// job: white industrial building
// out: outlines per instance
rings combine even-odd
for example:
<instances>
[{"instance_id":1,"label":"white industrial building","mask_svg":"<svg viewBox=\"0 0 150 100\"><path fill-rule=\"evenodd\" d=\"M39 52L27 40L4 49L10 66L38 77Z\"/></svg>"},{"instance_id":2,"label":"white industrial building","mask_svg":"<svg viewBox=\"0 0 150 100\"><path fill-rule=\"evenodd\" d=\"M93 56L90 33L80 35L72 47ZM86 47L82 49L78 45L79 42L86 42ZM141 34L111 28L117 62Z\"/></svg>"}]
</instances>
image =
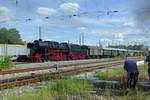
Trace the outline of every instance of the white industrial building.
<instances>
[{"instance_id":1,"label":"white industrial building","mask_svg":"<svg viewBox=\"0 0 150 100\"><path fill-rule=\"evenodd\" d=\"M29 53L29 48L28 50L26 45L20 45L6 44L0 44L0 56L11 56L24 55L28 55Z\"/></svg>"}]
</instances>

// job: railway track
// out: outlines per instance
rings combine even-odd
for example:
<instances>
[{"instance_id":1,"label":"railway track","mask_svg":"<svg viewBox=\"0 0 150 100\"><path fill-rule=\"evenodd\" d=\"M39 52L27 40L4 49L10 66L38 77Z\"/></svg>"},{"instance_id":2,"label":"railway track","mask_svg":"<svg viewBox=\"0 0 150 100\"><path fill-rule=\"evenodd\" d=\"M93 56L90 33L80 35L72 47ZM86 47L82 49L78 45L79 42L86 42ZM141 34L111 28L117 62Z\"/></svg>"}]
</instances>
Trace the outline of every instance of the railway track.
<instances>
[{"instance_id":1,"label":"railway track","mask_svg":"<svg viewBox=\"0 0 150 100\"><path fill-rule=\"evenodd\" d=\"M103 61L106 61L111 60L109 61L117 60L121 60L123 58L104 58L105 60ZM14 65L23 64L29 64L33 62L13 62L12 64ZM138 57L128 57L128 59L136 59ZM52 63L55 62L66 62L64 61L51 61ZM96 61L94 62L97 62L101 60L102 59L95 59ZM68 60L71 61L79 61L79 60ZM89 60L94 60L92 59L86 59ZM84 61L85 60L81 60L80 61ZM35 61L34 63L36 63ZM141 58L142 58L142 57L141 56Z\"/></svg>"},{"instance_id":2,"label":"railway track","mask_svg":"<svg viewBox=\"0 0 150 100\"><path fill-rule=\"evenodd\" d=\"M89 64L100 63L109 62L123 60L121 59L116 58L116 59L107 60L99 61L100 60L96 61L84 62L80 63L70 64L64 64L60 65L56 63L56 64L44 66L42 67L38 67L34 66L31 68L24 68L20 69L10 70L0 71L0 75L10 74L21 73L35 71L42 70L46 70L51 68L55 68L58 67L54 65L58 65L59 68L67 67L74 66L88 65ZM136 57L132 58L129 58L135 60L139 60L142 59L140 60L144 59L142 57L140 58L134 58Z\"/></svg>"},{"instance_id":3,"label":"railway track","mask_svg":"<svg viewBox=\"0 0 150 100\"><path fill-rule=\"evenodd\" d=\"M71 65L76 67L72 67L74 68L68 70L64 70L62 69L58 71L52 72L51 71L47 73L37 74L39 73L32 73L31 75L27 76L23 76L15 78L0 80L0 90L10 88L17 86L21 86L26 85L33 83L39 82L51 79L59 79L66 76L75 75L80 73L93 71L99 69L106 68L106 67L108 68L113 66L122 65L124 61L125 60L120 60L120 61L104 62L102 63L82 64L82 68L81 65L81 64L76 65L78 64L73 65ZM39 68L30 68L23 71L23 69L15 70L4 71L0 71L1 74L0 75L10 74L13 75L13 74L26 72L40 70L49 70L53 67L48 67L44 68L43 67ZM142 59L136 59L136 61L140 60ZM65 66L60 66L63 67ZM68 66L70 66L69 64ZM80 67L77 67L78 66Z\"/></svg>"},{"instance_id":4,"label":"railway track","mask_svg":"<svg viewBox=\"0 0 150 100\"><path fill-rule=\"evenodd\" d=\"M52 68L56 68L55 65L57 64L53 64L53 65L41 67L25 68L21 69L9 70L0 71L0 75L11 74L21 73L35 71L42 70L46 70ZM87 62L81 63L72 64L68 64L58 65L59 68L67 67L74 66L78 66L90 64L98 63L109 62L107 61L95 61L91 62ZM116 59L114 60L108 60L111 61L116 61Z\"/></svg>"}]
</instances>

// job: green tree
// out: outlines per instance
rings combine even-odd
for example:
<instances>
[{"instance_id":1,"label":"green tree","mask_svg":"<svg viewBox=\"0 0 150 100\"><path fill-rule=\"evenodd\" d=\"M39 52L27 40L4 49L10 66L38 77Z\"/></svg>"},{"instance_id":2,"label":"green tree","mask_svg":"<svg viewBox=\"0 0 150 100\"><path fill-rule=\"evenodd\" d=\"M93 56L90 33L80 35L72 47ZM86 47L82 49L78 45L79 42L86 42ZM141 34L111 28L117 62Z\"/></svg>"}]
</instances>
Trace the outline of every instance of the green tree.
<instances>
[{"instance_id":1,"label":"green tree","mask_svg":"<svg viewBox=\"0 0 150 100\"><path fill-rule=\"evenodd\" d=\"M22 44L23 43L21 39L21 37L19 33L19 31L18 31L14 28L9 29L3 28L1 28L0 31L0 43L4 43L13 44Z\"/></svg>"},{"instance_id":2,"label":"green tree","mask_svg":"<svg viewBox=\"0 0 150 100\"><path fill-rule=\"evenodd\" d=\"M7 32L8 32L6 28L1 28L0 31L0 43L5 43L6 41L6 36Z\"/></svg>"},{"instance_id":3,"label":"green tree","mask_svg":"<svg viewBox=\"0 0 150 100\"><path fill-rule=\"evenodd\" d=\"M127 45L129 46L123 45L110 45L107 47L114 48L124 49L135 50L148 50L148 47L142 44L138 45Z\"/></svg>"}]
</instances>

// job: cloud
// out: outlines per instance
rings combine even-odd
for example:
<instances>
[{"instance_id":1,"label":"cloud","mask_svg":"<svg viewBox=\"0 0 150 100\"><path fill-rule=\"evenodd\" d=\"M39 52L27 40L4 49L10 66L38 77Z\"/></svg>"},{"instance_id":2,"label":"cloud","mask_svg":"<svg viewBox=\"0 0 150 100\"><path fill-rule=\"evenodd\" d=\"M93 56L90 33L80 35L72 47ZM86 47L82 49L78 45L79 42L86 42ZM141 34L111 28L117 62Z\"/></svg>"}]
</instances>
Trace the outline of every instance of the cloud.
<instances>
[{"instance_id":1,"label":"cloud","mask_svg":"<svg viewBox=\"0 0 150 100\"><path fill-rule=\"evenodd\" d=\"M90 31L85 27L78 27L77 30L82 33L88 33Z\"/></svg>"},{"instance_id":2,"label":"cloud","mask_svg":"<svg viewBox=\"0 0 150 100\"><path fill-rule=\"evenodd\" d=\"M66 2L72 2L74 0L61 0L59 1Z\"/></svg>"},{"instance_id":3,"label":"cloud","mask_svg":"<svg viewBox=\"0 0 150 100\"><path fill-rule=\"evenodd\" d=\"M115 36L115 37L117 40L122 42L124 38L124 37L123 33L117 33Z\"/></svg>"},{"instance_id":4,"label":"cloud","mask_svg":"<svg viewBox=\"0 0 150 100\"><path fill-rule=\"evenodd\" d=\"M0 7L0 15L3 14L5 14L9 12L9 9L7 7L1 6Z\"/></svg>"},{"instance_id":5,"label":"cloud","mask_svg":"<svg viewBox=\"0 0 150 100\"><path fill-rule=\"evenodd\" d=\"M71 14L78 13L80 11L80 7L78 3L73 3L67 2L62 4L61 4L58 9L49 8L45 7L40 7L37 9L37 13L41 15L50 16L58 12L60 13L67 14Z\"/></svg>"},{"instance_id":6,"label":"cloud","mask_svg":"<svg viewBox=\"0 0 150 100\"><path fill-rule=\"evenodd\" d=\"M52 8L40 7L37 9L37 12L38 14L46 16L50 16L58 12L56 10Z\"/></svg>"},{"instance_id":7,"label":"cloud","mask_svg":"<svg viewBox=\"0 0 150 100\"><path fill-rule=\"evenodd\" d=\"M141 27L144 28L140 25L146 25L147 27L147 24L150 24L150 18L149 20L150 16L150 0L137 0L135 5L137 10L134 10L134 12L135 16L134 16L136 21L140 28Z\"/></svg>"},{"instance_id":8,"label":"cloud","mask_svg":"<svg viewBox=\"0 0 150 100\"><path fill-rule=\"evenodd\" d=\"M124 27L128 27L127 26L129 27L132 26L132 28L134 24L128 21L130 21L130 20L123 17L124 18L120 17L122 18L99 18L95 17L91 18L93 17L83 16L79 16L81 17L74 17L73 20L74 18L74 23L80 25L101 25L105 26L103 25L111 26L115 26L122 27L120 26Z\"/></svg>"},{"instance_id":9,"label":"cloud","mask_svg":"<svg viewBox=\"0 0 150 100\"><path fill-rule=\"evenodd\" d=\"M60 5L59 10L61 12L68 14L78 13L80 10L80 6L76 3L64 3Z\"/></svg>"},{"instance_id":10,"label":"cloud","mask_svg":"<svg viewBox=\"0 0 150 100\"><path fill-rule=\"evenodd\" d=\"M101 36L106 37L104 36L110 37L114 36L116 32L117 33L120 31L116 30L115 30L111 28L105 28L107 29L101 28L102 29L94 28L96 29L91 29L91 31L89 31L89 34L96 36Z\"/></svg>"},{"instance_id":11,"label":"cloud","mask_svg":"<svg viewBox=\"0 0 150 100\"><path fill-rule=\"evenodd\" d=\"M125 22L123 25L123 26L128 27L135 27L135 23L131 22Z\"/></svg>"},{"instance_id":12,"label":"cloud","mask_svg":"<svg viewBox=\"0 0 150 100\"><path fill-rule=\"evenodd\" d=\"M11 20L12 18L11 12L10 11L7 7L1 6L0 7L0 22L6 22Z\"/></svg>"},{"instance_id":13,"label":"cloud","mask_svg":"<svg viewBox=\"0 0 150 100\"><path fill-rule=\"evenodd\" d=\"M0 22L6 22L11 20L11 17L9 16L0 16Z\"/></svg>"}]
</instances>

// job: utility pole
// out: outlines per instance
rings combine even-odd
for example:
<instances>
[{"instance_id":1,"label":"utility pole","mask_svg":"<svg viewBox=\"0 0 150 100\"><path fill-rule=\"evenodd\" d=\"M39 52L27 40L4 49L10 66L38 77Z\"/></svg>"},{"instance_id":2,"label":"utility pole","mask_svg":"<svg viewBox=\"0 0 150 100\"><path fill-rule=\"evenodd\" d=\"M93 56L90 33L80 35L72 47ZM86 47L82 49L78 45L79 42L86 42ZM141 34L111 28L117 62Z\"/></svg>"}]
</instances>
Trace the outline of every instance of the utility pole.
<instances>
[{"instance_id":1,"label":"utility pole","mask_svg":"<svg viewBox=\"0 0 150 100\"><path fill-rule=\"evenodd\" d=\"M102 48L102 45L100 39L99 42L99 48Z\"/></svg>"},{"instance_id":2,"label":"utility pole","mask_svg":"<svg viewBox=\"0 0 150 100\"><path fill-rule=\"evenodd\" d=\"M84 45L84 32L82 35L82 45Z\"/></svg>"},{"instance_id":3,"label":"utility pole","mask_svg":"<svg viewBox=\"0 0 150 100\"><path fill-rule=\"evenodd\" d=\"M41 26L39 26L39 40L42 40L42 35L41 30Z\"/></svg>"},{"instance_id":4,"label":"utility pole","mask_svg":"<svg viewBox=\"0 0 150 100\"><path fill-rule=\"evenodd\" d=\"M18 0L16 0L15 5L16 3L16 8L18 5Z\"/></svg>"},{"instance_id":5,"label":"utility pole","mask_svg":"<svg viewBox=\"0 0 150 100\"><path fill-rule=\"evenodd\" d=\"M79 36L79 45L81 45L81 33Z\"/></svg>"}]
</instances>

